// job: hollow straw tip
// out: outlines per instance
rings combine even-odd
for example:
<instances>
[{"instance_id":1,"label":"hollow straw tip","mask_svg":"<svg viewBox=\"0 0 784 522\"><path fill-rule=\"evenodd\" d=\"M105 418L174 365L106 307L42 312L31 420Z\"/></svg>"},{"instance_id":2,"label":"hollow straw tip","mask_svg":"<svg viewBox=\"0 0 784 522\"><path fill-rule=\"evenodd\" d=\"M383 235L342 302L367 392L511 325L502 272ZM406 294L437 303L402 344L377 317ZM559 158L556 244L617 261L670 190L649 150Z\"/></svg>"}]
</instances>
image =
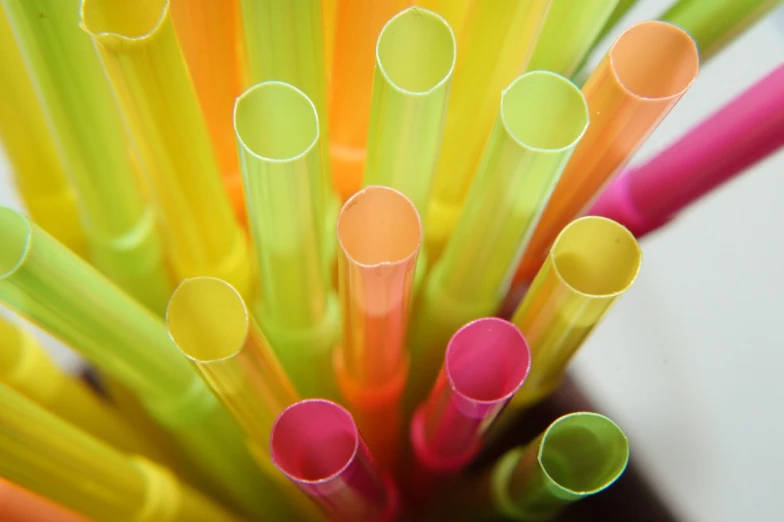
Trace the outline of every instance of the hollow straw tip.
<instances>
[{"instance_id":1,"label":"hollow straw tip","mask_svg":"<svg viewBox=\"0 0 784 522\"><path fill-rule=\"evenodd\" d=\"M151 26L135 35L123 34L115 30L101 29L93 26L99 25L106 10L112 11L112 7L121 9L125 6L107 0L80 0L79 17L79 27L92 38L102 45L110 49L118 49L138 45L144 45L160 34L159 32L170 15L170 0L156 0L160 5L160 13ZM133 9L138 9L138 5L126 4Z\"/></svg>"}]
</instances>

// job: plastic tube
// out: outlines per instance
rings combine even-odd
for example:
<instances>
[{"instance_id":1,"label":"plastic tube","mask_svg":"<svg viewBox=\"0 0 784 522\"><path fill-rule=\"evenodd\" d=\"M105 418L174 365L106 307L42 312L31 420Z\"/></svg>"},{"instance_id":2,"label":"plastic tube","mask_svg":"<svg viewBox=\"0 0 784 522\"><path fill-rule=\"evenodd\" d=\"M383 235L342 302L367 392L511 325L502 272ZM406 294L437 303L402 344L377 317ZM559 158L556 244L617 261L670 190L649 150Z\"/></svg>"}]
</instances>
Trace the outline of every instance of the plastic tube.
<instances>
[{"instance_id":1,"label":"plastic tube","mask_svg":"<svg viewBox=\"0 0 784 522\"><path fill-rule=\"evenodd\" d=\"M202 495L181 484L171 472L140 457L126 455L81 431L0 383L0 423L4 426L0 433L0 475L26 488L85 515L98 522L114 522L118 520L188 522L196 520L229 521L237 519Z\"/></svg>"},{"instance_id":2,"label":"plastic tube","mask_svg":"<svg viewBox=\"0 0 784 522\"><path fill-rule=\"evenodd\" d=\"M88 522L82 516L43 497L35 494L7 480L0 478L0 518L5 522Z\"/></svg>"},{"instance_id":3,"label":"plastic tube","mask_svg":"<svg viewBox=\"0 0 784 522\"><path fill-rule=\"evenodd\" d=\"M515 325L500 318L482 318L467 324L455 333L447 347L443 367L429 396L417 409L410 426L410 438L415 460L412 477L415 497L423 498L441 481L468 465L482 447L487 432L526 379L531 365L531 353L527 342Z\"/></svg>"},{"instance_id":4,"label":"plastic tube","mask_svg":"<svg viewBox=\"0 0 784 522\"><path fill-rule=\"evenodd\" d=\"M513 405L524 407L549 395L559 384L564 370L573 355L600 321L617 298L630 288L638 273L642 259L642 252L633 235L621 225L606 218L587 216L570 223L558 236L546 260L525 297L516 310L512 320L521 330L530 344L533 356L532 370L523 388L513 401Z\"/></svg>"},{"instance_id":5,"label":"plastic tube","mask_svg":"<svg viewBox=\"0 0 784 522\"><path fill-rule=\"evenodd\" d=\"M620 36L582 89L588 104L591 120L588 130L573 154L556 187L526 250L517 275L519 281L530 282L546 257L548 249L559 232L571 221L582 213L610 178L620 170L688 89L696 76L699 65L698 53L694 42L685 31L666 22L649 21L634 25Z\"/></svg>"},{"instance_id":6,"label":"plastic tube","mask_svg":"<svg viewBox=\"0 0 784 522\"><path fill-rule=\"evenodd\" d=\"M251 512L255 508L264 513L257 486L263 478L251 461L235 425L200 378L169 340L163 322L112 284L93 268L19 213L6 207L0 207L0 237L4 238L0 254L0 301L76 350L100 369L134 392L154 418L174 435L183 452L231 498Z\"/></svg>"},{"instance_id":7,"label":"plastic tube","mask_svg":"<svg viewBox=\"0 0 784 522\"><path fill-rule=\"evenodd\" d=\"M339 333L339 307L324 261L327 249L323 226L324 220L318 117L315 106L301 90L281 82L271 81L256 85L239 97L235 106L235 127L248 206L249 220L261 282L261 296L257 317L291 380L303 396L333 397L336 393L333 376L331 354Z\"/></svg>"},{"instance_id":8,"label":"plastic tube","mask_svg":"<svg viewBox=\"0 0 784 522\"><path fill-rule=\"evenodd\" d=\"M296 403L283 411L275 423L270 439L271 454L274 463L283 474L302 491L332 520L374 522L391 522L398 515L398 500L394 485L389 478L380 473L349 412L337 404L321 399L312 399Z\"/></svg>"},{"instance_id":9,"label":"plastic tube","mask_svg":"<svg viewBox=\"0 0 784 522\"><path fill-rule=\"evenodd\" d=\"M171 281L164 265L162 250L151 209L145 205L138 183L134 157L127 143L124 126L99 61L89 39L78 27L78 0L34 0L28 1L2 0L40 101L65 162L66 173L77 194L82 223L88 240L91 262L128 292L154 311L162 314L171 289Z\"/></svg>"},{"instance_id":10,"label":"plastic tube","mask_svg":"<svg viewBox=\"0 0 784 522\"><path fill-rule=\"evenodd\" d=\"M411 331L412 367L408 401L409 405L418 403L432 385L443 359L444 349L449 339L460 326L474 319L495 314L509 288L512 276L525 246L569 157L588 127L588 112L585 100L578 88L565 78L547 71L533 71L518 77L502 94L498 116L458 222L443 255L434 265L418 300Z\"/></svg>"},{"instance_id":11,"label":"plastic tube","mask_svg":"<svg viewBox=\"0 0 784 522\"><path fill-rule=\"evenodd\" d=\"M574 74L593 44L608 19L620 0L598 0L575 2L571 0L552 0L552 4L548 12L538 41L529 65L530 70L549 70L568 77Z\"/></svg>"},{"instance_id":12,"label":"plastic tube","mask_svg":"<svg viewBox=\"0 0 784 522\"><path fill-rule=\"evenodd\" d=\"M680 211L784 145L784 65L781 65L690 131L678 141L640 167L626 171L610 184L588 212L613 219L626 226L638 239L669 222Z\"/></svg>"},{"instance_id":13,"label":"plastic tube","mask_svg":"<svg viewBox=\"0 0 784 522\"><path fill-rule=\"evenodd\" d=\"M414 4L420 7L427 9L436 13L443 17L448 23L455 35L460 34L472 0L414 0Z\"/></svg>"},{"instance_id":14,"label":"plastic tube","mask_svg":"<svg viewBox=\"0 0 784 522\"><path fill-rule=\"evenodd\" d=\"M242 91L242 80L240 56L237 48L242 38L239 13L239 0L171 0L172 16L177 33L207 126L226 190L235 213L240 222L245 222L245 203L233 131L232 112L235 99Z\"/></svg>"},{"instance_id":15,"label":"plastic tube","mask_svg":"<svg viewBox=\"0 0 784 522\"><path fill-rule=\"evenodd\" d=\"M389 19L409 5L409 0L378 0L371 2L364 0L339 0L335 29L334 58L330 89L330 141L324 141L325 145L329 143L333 184L340 198L345 201L361 187L365 159L365 148L367 143L376 47L380 32Z\"/></svg>"},{"instance_id":16,"label":"plastic tube","mask_svg":"<svg viewBox=\"0 0 784 522\"><path fill-rule=\"evenodd\" d=\"M408 373L409 357L405 342L412 301L414 272L422 236L422 228L416 208L411 201L401 193L388 187L369 186L356 193L347 201L338 217L337 234L342 254L338 257L340 298L342 311L344 339L335 356L335 370L341 392L357 417L357 422L373 454L384 468L394 469L399 460L401 438L401 399Z\"/></svg>"},{"instance_id":17,"label":"plastic tube","mask_svg":"<svg viewBox=\"0 0 784 522\"><path fill-rule=\"evenodd\" d=\"M321 0L322 6L322 14L324 37L325 71L327 82L329 86L334 58L335 31L337 12L338 0Z\"/></svg>"},{"instance_id":18,"label":"plastic tube","mask_svg":"<svg viewBox=\"0 0 784 522\"><path fill-rule=\"evenodd\" d=\"M249 257L246 239L232 212L228 197L224 189L203 116L172 23L168 0L139 0L131 3L106 0L81 0L81 27L91 36L128 124L156 204L170 259L177 279L201 275L215 276L228 281L246 296L251 292L251 279Z\"/></svg>"},{"instance_id":19,"label":"plastic tube","mask_svg":"<svg viewBox=\"0 0 784 522\"><path fill-rule=\"evenodd\" d=\"M431 265L439 257L456 224L487 139L491 132L498 108L502 90L526 69L551 0L499 0L491 2L471 1L457 43L458 55L446 119L440 158L434 181L429 209L426 218L426 245Z\"/></svg>"},{"instance_id":20,"label":"plastic tube","mask_svg":"<svg viewBox=\"0 0 784 522\"><path fill-rule=\"evenodd\" d=\"M5 71L0 81L0 141L11 168L14 183L31 217L43 228L83 258L87 253L86 239L79 218L75 192L68 183L65 173L65 166L36 95L33 83L28 73L8 20L5 14L0 14L0 70Z\"/></svg>"}]
</instances>

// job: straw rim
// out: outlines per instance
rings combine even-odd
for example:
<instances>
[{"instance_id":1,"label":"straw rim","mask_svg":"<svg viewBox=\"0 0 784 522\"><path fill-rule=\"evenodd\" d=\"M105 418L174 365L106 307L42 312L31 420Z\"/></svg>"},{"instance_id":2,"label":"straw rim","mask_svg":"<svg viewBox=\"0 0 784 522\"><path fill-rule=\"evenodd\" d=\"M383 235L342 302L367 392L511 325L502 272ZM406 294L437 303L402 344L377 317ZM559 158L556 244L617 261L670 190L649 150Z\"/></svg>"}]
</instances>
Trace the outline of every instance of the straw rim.
<instances>
[{"instance_id":1,"label":"straw rim","mask_svg":"<svg viewBox=\"0 0 784 522\"><path fill-rule=\"evenodd\" d=\"M161 7L161 14L149 30L139 35L132 36L113 31L105 30L96 32L90 29L88 9L88 4L92 1L97 0L81 0L79 14L80 20L79 27L91 36L99 39L103 37L114 37L122 41L130 43L142 43L146 40L153 38L163 26L170 14L171 0L161 0L163 4Z\"/></svg>"},{"instance_id":2,"label":"straw rim","mask_svg":"<svg viewBox=\"0 0 784 522\"><path fill-rule=\"evenodd\" d=\"M379 33L376 43L375 50L375 62L382 75L389 85L401 93L412 96L421 97L428 96L449 82L454 72L457 59L457 50L456 37L452 28L448 22L439 14L424 8L417 6L412 6L402 11L401 11L387 21ZM400 18L417 11L422 13L430 18L442 23L448 29L452 44L452 57L450 66L445 75L437 82L429 88L423 91L416 91L403 88L391 78L384 66L379 53L379 48L383 37L388 27Z\"/></svg>"},{"instance_id":3,"label":"straw rim","mask_svg":"<svg viewBox=\"0 0 784 522\"><path fill-rule=\"evenodd\" d=\"M5 206L0 206L0 221L12 218L17 221L20 226L20 230L24 230L24 237L23 235L24 244L19 253L18 259L5 271L0 273L0 281L14 275L24 264L29 255L31 247L33 232L33 224L29 218L20 212L12 208Z\"/></svg>"}]
</instances>

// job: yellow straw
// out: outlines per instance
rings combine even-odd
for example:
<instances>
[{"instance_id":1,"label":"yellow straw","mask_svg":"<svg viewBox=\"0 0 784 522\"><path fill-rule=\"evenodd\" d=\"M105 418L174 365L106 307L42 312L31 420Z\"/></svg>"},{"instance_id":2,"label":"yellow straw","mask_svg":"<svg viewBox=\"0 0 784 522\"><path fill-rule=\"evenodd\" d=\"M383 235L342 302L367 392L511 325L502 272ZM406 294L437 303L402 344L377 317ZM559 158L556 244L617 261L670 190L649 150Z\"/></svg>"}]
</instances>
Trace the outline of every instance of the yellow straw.
<instances>
[{"instance_id":1,"label":"yellow straw","mask_svg":"<svg viewBox=\"0 0 784 522\"><path fill-rule=\"evenodd\" d=\"M414 4L432 11L443 17L448 23L456 35L460 34L472 0L415 0Z\"/></svg>"}]
</instances>

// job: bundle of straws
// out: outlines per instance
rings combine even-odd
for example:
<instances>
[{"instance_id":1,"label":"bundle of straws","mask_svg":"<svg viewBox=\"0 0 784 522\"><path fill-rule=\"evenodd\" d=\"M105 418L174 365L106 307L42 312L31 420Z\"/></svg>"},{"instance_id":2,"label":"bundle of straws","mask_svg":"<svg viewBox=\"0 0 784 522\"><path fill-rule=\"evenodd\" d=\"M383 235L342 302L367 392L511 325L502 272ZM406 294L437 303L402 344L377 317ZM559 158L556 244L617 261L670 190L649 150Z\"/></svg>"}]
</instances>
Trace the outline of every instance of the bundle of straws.
<instances>
[{"instance_id":1,"label":"bundle of straws","mask_svg":"<svg viewBox=\"0 0 784 522\"><path fill-rule=\"evenodd\" d=\"M0 321L0 515L2 521L119 521L340 520L345 521L551 519L566 505L607 488L624 472L629 456L628 440L615 422L594 412L569 413L480 472L464 471L515 418L557 389L570 358L637 276L642 254L636 239L669 221L683 207L784 144L784 66L779 68L643 167L613 178L689 88L703 62L779 3L771 0L679 0L658 20L632 25L615 40L593 72L579 69L591 50L635 2L627 0L421 0L246 0L1 0L0 136L27 212L0 207L0 302L89 360L99 390L57 368L27 329L12 321ZM587 77L581 89L570 78Z\"/></svg>"}]
</instances>

